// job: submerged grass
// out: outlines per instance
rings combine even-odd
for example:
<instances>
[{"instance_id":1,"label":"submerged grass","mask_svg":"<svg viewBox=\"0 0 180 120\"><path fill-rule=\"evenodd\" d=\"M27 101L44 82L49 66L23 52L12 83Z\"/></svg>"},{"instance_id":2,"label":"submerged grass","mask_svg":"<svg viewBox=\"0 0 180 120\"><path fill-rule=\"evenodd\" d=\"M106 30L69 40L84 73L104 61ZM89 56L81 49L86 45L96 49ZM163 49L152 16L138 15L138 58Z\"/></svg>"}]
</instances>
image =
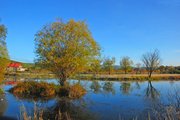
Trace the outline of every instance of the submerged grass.
<instances>
[{"instance_id":1,"label":"submerged grass","mask_svg":"<svg viewBox=\"0 0 180 120\"><path fill-rule=\"evenodd\" d=\"M21 106L20 109L20 115L18 119L21 120L43 120L43 116L42 118L43 112L42 111L37 109L37 106L34 106L34 111L33 115L28 115L28 114L25 107L23 106Z\"/></svg>"},{"instance_id":2,"label":"submerged grass","mask_svg":"<svg viewBox=\"0 0 180 120\"><path fill-rule=\"evenodd\" d=\"M19 120L44 120L48 119L44 116L46 116L44 111L41 109L39 109L35 104L34 109L34 111L32 115L28 115L28 114L25 107L23 106L21 106L20 111L20 115L18 119ZM51 119L56 120L72 120L70 116L67 112L63 113L61 113L60 109L57 114Z\"/></svg>"},{"instance_id":3,"label":"submerged grass","mask_svg":"<svg viewBox=\"0 0 180 120\"><path fill-rule=\"evenodd\" d=\"M146 115L142 118L135 117L129 120L143 120L141 119L146 120L180 120L179 112L178 114L177 111L167 110L170 108L166 108L165 106L161 109L166 109L166 111L162 113L161 111L157 111L154 113L149 114L151 113L149 112L145 113ZM36 106L34 108L34 113L30 115L29 116L24 106L22 108L21 106L20 112L20 116L19 120L45 120L47 119L45 114L47 113L45 112L41 109ZM51 117L51 119L56 120L76 120L69 114L71 113L66 112L62 113L60 110L53 116L55 117ZM120 116L119 117L117 120L125 120L127 119ZM172 108L170 109L175 109L176 108Z\"/></svg>"}]
</instances>

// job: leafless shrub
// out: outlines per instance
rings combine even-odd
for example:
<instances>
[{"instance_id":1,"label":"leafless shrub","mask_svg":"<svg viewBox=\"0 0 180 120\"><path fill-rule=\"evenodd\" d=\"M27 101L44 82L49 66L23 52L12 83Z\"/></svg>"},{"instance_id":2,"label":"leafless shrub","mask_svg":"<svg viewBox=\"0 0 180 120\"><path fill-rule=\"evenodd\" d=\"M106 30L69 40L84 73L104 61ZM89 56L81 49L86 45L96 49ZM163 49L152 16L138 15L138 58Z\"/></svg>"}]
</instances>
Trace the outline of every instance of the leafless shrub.
<instances>
[{"instance_id":1,"label":"leafless shrub","mask_svg":"<svg viewBox=\"0 0 180 120\"><path fill-rule=\"evenodd\" d=\"M154 120L180 120L180 93L179 95L180 91L180 88L175 88L173 91L169 92L168 97L167 95L168 103L166 104L164 104L161 102L154 104L152 108L152 116Z\"/></svg>"}]
</instances>

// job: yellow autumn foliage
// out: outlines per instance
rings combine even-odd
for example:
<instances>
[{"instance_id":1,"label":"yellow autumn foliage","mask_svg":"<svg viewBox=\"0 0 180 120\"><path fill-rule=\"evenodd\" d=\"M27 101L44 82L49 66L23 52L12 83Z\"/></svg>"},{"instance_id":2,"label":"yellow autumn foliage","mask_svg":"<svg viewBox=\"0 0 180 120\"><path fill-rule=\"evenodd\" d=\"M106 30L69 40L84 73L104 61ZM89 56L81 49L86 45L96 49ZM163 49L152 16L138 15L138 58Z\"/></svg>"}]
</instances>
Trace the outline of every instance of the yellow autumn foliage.
<instances>
[{"instance_id":1,"label":"yellow autumn foliage","mask_svg":"<svg viewBox=\"0 0 180 120\"><path fill-rule=\"evenodd\" d=\"M0 24L0 83L4 78L4 74L9 61L8 59L9 59L8 53L6 45L6 37L7 31L6 27L2 24Z\"/></svg>"},{"instance_id":2,"label":"yellow autumn foliage","mask_svg":"<svg viewBox=\"0 0 180 120\"><path fill-rule=\"evenodd\" d=\"M94 61L97 59L100 54L100 48L99 46L93 38L87 26L84 21L79 21L69 20L68 22L58 21L52 23L43 27L35 36L36 50L37 57L36 61L44 67L56 74L56 76L61 80L59 81L62 86L64 85L66 80L70 77L78 72L82 72L89 69Z\"/></svg>"},{"instance_id":3,"label":"yellow autumn foliage","mask_svg":"<svg viewBox=\"0 0 180 120\"><path fill-rule=\"evenodd\" d=\"M4 58L0 58L0 82L3 81L5 72L6 70L6 68L9 62L10 61Z\"/></svg>"}]
</instances>

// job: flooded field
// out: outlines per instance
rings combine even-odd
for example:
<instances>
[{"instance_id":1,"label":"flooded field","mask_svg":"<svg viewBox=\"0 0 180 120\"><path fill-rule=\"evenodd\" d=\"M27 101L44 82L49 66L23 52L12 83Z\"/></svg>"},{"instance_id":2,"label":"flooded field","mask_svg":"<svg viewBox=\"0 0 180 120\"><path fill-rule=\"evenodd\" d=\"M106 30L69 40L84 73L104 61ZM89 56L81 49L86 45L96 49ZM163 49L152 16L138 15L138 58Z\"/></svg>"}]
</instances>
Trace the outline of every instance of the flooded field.
<instances>
[{"instance_id":1,"label":"flooded field","mask_svg":"<svg viewBox=\"0 0 180 120\"><path fill-rule=\"evenodd\" d=\"M0 103L0 117L6 117L10 118L19 119L21 115L22 108L25 108L28 114L33 114L34 106L40 108L48 116L52 115L54 112L59 110L64 111L72 117L78 120L112 120L127 119L138 118L140 119L147 118L148 114L152 111L154 104L161 103L165 105L168 105L170 101L168 100L174 101L171 95L175 89L179 89L180 81L147 81L142 82L134 81L133 82L129 81L112 81L114 82L106 81L72 80L67 81L71 84L78 82L86 88L87 94L80 99L68 99L56 97L49 99L44 100L42 99L27 99L19 98L8 92L8 90L17 82L11 81L7 82L1 86L4 89L5 93L4 95L0 95L1 100ZM54 79L49 79L47 80L42 80L48 82L52 82L58 85L58 82ZM39 79L35 81L42 81Z\"/></svg>"}]
</instances>

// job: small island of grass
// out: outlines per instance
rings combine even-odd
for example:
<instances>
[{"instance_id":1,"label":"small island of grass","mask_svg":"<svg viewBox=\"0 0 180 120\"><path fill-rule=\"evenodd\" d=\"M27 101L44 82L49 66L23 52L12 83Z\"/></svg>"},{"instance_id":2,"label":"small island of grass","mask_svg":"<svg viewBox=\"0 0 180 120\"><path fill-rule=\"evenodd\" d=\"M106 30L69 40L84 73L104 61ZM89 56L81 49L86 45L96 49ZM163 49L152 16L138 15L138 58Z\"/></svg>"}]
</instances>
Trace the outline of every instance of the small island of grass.
<instances>
[{"instance_id":1,"label":"small island of grass","mask_svg":"<svg viewBox=\"0 0 180 120\"><path fill-rule=\"evenodd\" d=\"M54 83L40 82L33 81L30 81L26 82L21 82L17 83L17 85L13 87L8 91L14 94L14 95L20 98L35 98L48 99L52 98L56 96L62 97L73 98L71 99L78 98L79 98L83 96L86 92L85 88L84 88L78 83L71 85L62 86L53 84Z\"/></svg>"}]
</instances>

